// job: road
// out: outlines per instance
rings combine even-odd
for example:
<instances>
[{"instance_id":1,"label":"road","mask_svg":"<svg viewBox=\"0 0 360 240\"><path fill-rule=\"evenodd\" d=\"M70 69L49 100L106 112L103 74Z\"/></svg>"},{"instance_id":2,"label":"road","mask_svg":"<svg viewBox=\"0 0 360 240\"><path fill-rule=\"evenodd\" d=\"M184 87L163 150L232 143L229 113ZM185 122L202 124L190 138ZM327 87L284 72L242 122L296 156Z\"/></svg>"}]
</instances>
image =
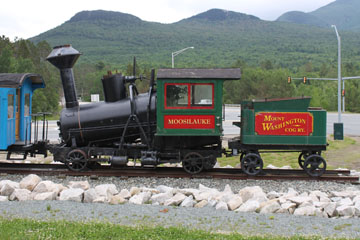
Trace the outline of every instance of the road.
<instances>
[{"instance_id":1,"label":"road","mask_svg":"<svg viewBox=\"0 0 360 240\"><path fill-rule=\"evenodd\" d=\"M226 107L225 112L225 121L223 122L224 134L227 135L234 135L239 134L239 128L231 124L235 121L240 121L240 108L232 107ZM360 136L360 114L349 114L345 113L347 114L342 114L342 120L344 124L344 134L351 136ZM48 139L52 142L57 142L59 137L58 136L59 133L56 121L49 121L49 130ZM333 123L338 121L338 117L337 113L327 113L327 134L333 134ZM42 126L40 122L39 137L42 133Z\"/></svg>"}]
</instances>

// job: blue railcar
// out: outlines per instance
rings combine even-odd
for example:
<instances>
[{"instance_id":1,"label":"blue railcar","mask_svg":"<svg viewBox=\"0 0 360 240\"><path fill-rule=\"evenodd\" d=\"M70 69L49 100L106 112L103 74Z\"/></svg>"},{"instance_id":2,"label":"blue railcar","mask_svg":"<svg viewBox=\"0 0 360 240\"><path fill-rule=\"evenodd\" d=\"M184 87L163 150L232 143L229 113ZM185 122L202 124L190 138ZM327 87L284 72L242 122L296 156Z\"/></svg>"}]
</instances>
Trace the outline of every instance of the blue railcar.
<instances>
[{"instance_id":1,"label":"blue railcar","mask_svg":"<svg viewBox=\"0 0 360 240\"><path fill-rule=\"evenodd\" d=\"M31 138L31 120L32 98L34 91L39 88L44 88L45 84L43 79L39 74L23 73L1 73L0 76L0 151L8 151L15 148L17 153L19 149L29 149Z\"/></svg>"}]
</instances>

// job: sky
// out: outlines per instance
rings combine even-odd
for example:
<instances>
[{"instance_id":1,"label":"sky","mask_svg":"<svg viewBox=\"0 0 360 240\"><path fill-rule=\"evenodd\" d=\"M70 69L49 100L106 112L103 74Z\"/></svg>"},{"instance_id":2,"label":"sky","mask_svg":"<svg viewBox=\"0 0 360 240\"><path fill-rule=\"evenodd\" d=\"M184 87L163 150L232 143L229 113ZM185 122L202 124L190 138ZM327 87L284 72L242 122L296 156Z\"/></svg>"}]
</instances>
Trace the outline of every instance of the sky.
<instances>
[{"instance_id":1,"label":"sky","mask_svg":"<svg viewBox=\"0 0 360 240\"><path fill-rule=\"evenodd\" d=\"M0 36L4 35L12 40L16 37L25 39L29 38L56 27L68 20L78 12L85 10L105 10L116 11L131 14L136 16L143 20L148 21L164 23L172 23L195 15L206 11L213 8L217 8L227 10L253 15L265 20L274 21L282 14L288 11L295 11L311 12L334 1L335 0L233 0L125 0L71 0L63 0L59 1L49 0L9 0L7 1L2 1L0 8Z\"/></svg>"}]
</instances>

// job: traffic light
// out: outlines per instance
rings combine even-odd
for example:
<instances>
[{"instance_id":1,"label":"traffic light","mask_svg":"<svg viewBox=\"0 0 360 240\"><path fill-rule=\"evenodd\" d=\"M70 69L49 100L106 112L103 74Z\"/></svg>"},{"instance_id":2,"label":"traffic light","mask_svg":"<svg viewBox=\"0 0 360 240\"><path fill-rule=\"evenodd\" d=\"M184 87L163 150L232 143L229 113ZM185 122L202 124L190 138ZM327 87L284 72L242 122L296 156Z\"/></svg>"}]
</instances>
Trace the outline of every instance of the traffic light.
<instances>
[{"instance_id":1,"label":"traffic light","mask_svg":"<svg viewBox=\"0 0 360 240\"><path fill-rule=\"evenodd\" d=\"M290 84L292 80L290 76L288 78L288 83Z\"/></svg>"},{"instance_id":2,"label":"traffic light","mask_svg":"<svg viewBox=\"0 0 360 240\"><path fill-rule=\"evenodd\" d=\"M306 84L308 80L307 81L307 77L303 77L303 83Z\"/></svg>"}]
</instances>

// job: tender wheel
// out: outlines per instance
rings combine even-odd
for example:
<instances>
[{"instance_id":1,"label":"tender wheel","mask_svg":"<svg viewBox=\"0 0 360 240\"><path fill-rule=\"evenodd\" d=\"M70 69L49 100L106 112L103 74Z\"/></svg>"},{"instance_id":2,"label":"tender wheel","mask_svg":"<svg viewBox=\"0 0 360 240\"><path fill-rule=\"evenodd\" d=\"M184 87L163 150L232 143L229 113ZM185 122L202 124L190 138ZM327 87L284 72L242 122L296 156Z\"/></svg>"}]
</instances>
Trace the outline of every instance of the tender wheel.
<instances>
[{"instance_id":1,"label":"tender wheel","mask_svg":"<svg viewBox=\"0 0 360 240\"><path fill-rule=\"evenodd\" d=\"M208 157L204 160L204 169L207 170L213 169L217 162L217 159L213 156L212 155Z\"/></svg>"},{"instance_id":2,"label":"tender wheel","mask_svg":"<svg viewBox=\"0 0 360 240\"><path fill-rule=\"evenodd\" d=\"M304 169L304 163L306 159L309 155L309 153L307 152L304 152L300 153L300 154L298 158L298 163L301 168Z\"/></svg>"},{"instance_id":3,"label":"tender wheel","mask_svg":"<svg viewBox=\"0 0 360 240\"><path fill-rule=\"evenodd\" d=\"M253 153L248 153L243 157L241 161L241 165L242 171L248 175L254 176L258 174L262 171L263 167L263 162L259 154Z\"/></svg>"},{"instance_id":4,"label":"tender wheel","mask_svg":"<svg viewBox=\"0 0 360 240\"><path fill-rule=\"evenodd\" d=\"M79 149L75 149L75 150L70 151L67 156L66 162L65 163L68 168L73 171L81 171L87 168L87 156L85 152Z\"/></svg>"},{"instance_id":5,"label":"tender wheel","mask_svg":"<svg viewBox=\"0 0 360 240\"><path fill-rule=\"evenodd\" d=\"M186 154L182 162L183 167L186 172L190 174L196 174L200 172L204 169L204 163L203 156L200 154L196 152L191 152L187 154Z\"/></svg>"},{"instance_id":6,"label":"tender wheel","mask_svg":"<svg viewBox=\"0 0 360 240\"><path fill-rule=\"evenodd\" d=\"M319 177L325 173L326 169L326 161L320 155L314 154L307 157L304 163L304 169L306 173L310 176L315 177Z\"/></svg>"}]
</instances>

